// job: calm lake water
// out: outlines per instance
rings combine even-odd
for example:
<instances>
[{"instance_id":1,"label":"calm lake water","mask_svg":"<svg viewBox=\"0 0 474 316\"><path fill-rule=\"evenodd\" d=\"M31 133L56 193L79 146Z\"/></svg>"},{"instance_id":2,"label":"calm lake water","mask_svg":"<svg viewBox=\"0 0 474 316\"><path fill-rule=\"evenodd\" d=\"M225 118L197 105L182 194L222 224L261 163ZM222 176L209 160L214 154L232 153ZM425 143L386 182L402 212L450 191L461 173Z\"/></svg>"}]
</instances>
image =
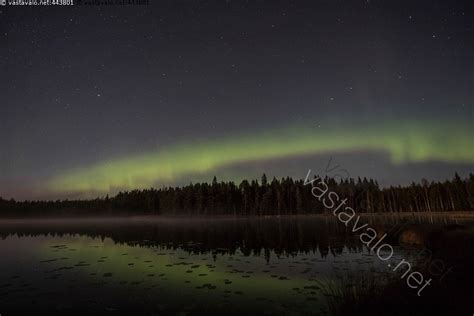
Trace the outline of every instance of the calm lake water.
<instances>
[{"instance_id":1,"label":"calm lake water","mask_svg":"<svg viewBox=\"0 0 474 316\"><path fill-rule=\"evenodd\" d=\"M192 219L150 217L111 219L25 220L0 220L0 315L43 314L117 314L121 313L152 314L201 314L214 313L239 314L327 314L326 294L320 287L327 283L351 275L363 274L384 275L388 270L386 264L382 262L361 243L358 237L331 216L298 216L294 217ZM394 259L410 257L406 249L396 246ZM427 225L435 224L432 219L427 221Z\"/></svg>"}]
</instances>

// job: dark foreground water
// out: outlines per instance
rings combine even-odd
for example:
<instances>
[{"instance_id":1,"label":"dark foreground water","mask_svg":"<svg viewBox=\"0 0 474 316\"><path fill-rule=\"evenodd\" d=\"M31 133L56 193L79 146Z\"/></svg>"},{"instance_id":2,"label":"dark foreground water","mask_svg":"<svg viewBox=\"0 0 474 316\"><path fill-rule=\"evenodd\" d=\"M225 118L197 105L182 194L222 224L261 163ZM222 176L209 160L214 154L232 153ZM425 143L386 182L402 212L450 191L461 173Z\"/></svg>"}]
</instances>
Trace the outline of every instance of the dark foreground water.
<instances>
[{"instance_id":1,"label":"dark foreground water","mask_svg":"<svg viewBox=\"0 0 474 316\"><path fill-rule=\"evenodd\" d=\"M369 275L380 279L390 272L385 263L381 261L362 244L357 236L332 217L300 216L296 217L192 219L146 217L140 218L106 219L30 220L0 221L0 315L49 314L181 314L277 314L292 315L327 314L328 284L352 276ZM410 252L394 244L395 250L394 260L410 257Z\"/></svg>"}]
</instances>

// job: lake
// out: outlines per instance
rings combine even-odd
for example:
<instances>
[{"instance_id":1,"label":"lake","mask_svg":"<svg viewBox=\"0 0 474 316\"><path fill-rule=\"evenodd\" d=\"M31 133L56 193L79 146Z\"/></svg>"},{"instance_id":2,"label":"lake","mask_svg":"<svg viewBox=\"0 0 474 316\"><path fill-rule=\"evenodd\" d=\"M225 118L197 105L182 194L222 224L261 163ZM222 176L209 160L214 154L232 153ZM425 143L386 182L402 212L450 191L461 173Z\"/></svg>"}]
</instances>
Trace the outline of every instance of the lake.
<instances>
[{"instance_id":1,"label":"lake","mask_svg":"<svg viewBox=\"0 0 474 316\"><path fill-rule=\"evenodd\" d=\"M286 217L245 217L183 218L146 217L24 220L16 219L0 221L0 315L45 314L145 314L152 315L223 314L274 314L287 315L332 314L330 303L335 297L333 288L343 280L368 276L382 280L394 273L371 251L360 242L359 237L332 216L290 216ZM453 225L473 226L471 218L436 217L410 217L411 224L438 227ZM407 221L406 217L387 217L364 218L371 225L396 226ZM418 260L412 247L407 247L394 243L394 260L409 259Z\"/></svg>"}]
</instances>

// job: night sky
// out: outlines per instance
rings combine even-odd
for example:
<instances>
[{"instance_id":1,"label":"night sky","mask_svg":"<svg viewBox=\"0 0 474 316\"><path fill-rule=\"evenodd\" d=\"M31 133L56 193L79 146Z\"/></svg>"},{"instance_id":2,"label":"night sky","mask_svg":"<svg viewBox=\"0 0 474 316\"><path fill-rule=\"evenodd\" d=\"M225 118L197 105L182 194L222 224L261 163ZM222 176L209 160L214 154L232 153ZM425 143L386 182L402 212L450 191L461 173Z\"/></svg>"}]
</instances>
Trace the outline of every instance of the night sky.
<instances>
[{"instance_id":1,"label":"night sky","mask_svg":"<svg viewBox=\"0 0 474 316\"><path fill-rule=\"evenodd\" d=\"M332 175L342 168L352 177L363 176L375 178L384 186L410 183L421 179L442 180L452 177L456 171L463 177L474 171L474 16L471 1L181 1L161 1L143 6L0 7L0 197L22 199L102 196L124 190L211 181L215 174L219 180L238 180L259 178L264 171L268 176L304 178L310 168L316 173Z\"/></svg>"}]
</instances>

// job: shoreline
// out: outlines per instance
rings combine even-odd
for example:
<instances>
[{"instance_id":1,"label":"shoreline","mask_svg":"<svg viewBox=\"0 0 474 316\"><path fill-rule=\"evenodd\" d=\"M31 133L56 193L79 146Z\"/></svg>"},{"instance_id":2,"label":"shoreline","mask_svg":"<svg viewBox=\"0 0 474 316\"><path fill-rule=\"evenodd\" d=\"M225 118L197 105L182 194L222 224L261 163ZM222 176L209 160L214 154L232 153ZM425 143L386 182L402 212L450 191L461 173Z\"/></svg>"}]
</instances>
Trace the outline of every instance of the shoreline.
<instances>
[{"instance_id":1,"label":"shoreline","mask_svg":"<svg viewBox=\"0 0 474 316\"><path fill-rule=\"evenodd\" d=\"M108 216L99 215L75 216L76 215L60 216L28 217L24 216L10 217L0 217L0 224L9 224L35 222L46 222L48 223L59 222L121 222L126 221L130 222L155 221L173 221L186 220L197 221L201 220L206 221L213 221L243 219L266 219L277 218L286 219L306 217L321 218L332 218L335 216L331 213L315 214L302 214L268 215L261 216L255 215L230 215L226 214L218 215L187 215L157 214L126 215L120 214L116 216L112 214ZM357 213L362 218L430 218L469 219L474 219L474 212L470 211L458 212L411 212L389 213Z\"/></svg>"}]
</instances>

